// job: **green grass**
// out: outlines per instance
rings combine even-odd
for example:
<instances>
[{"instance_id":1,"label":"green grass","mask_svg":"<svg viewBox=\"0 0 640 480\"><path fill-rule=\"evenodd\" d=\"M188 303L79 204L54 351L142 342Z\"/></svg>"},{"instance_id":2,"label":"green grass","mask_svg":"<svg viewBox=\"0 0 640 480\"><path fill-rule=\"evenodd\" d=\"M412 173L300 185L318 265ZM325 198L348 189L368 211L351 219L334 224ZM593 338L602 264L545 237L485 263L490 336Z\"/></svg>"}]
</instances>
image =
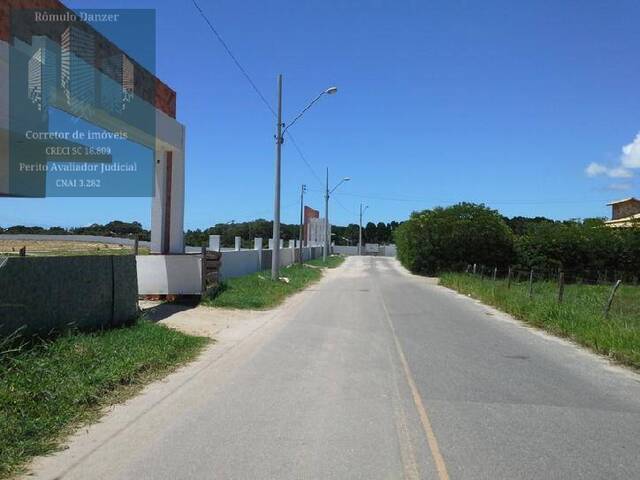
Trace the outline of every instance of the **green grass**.
<instances>
[{"instance_id":1,"label":"green grass","mask_svg":"<svg viewBox=\"0 0 640 480\"><path fill-rule=\"evenodd\" d=\"M53 340L32 345L19 351L0 353L0 479L19 472L23 464L31 458L57 449L62 438L79 426L99 417L102 407L119 402L132 395L143 385L166 374L178 366L194 358L208 341L204 338L188 336L160 325L144 321L139 321L132 326L102 332L68 334Z\"/></svg>"},{"instance_id":2,"label":"green grass","mask_svg":"<svg viewBox=\"0 0 640 480\"><path fill-rule=\"evenodd\" d=\"M553 282L535 282L533 290L533 298L528 298L528 282L513 283L509 290L504 280L493 281L489 279L482 279L466 274L443 274L441 278L441 284L494 306L530 324L559 336L566 337L620 363L640 369L640 288L624 284L618 289L608 318L604 317L604 308L612 287L611 285L565 285L563 304L557 301L557 284Z\"/></svg>"},{"instance_id":3,"label":"green grass","mask_svg":"<svg viewBox=\"0 0 640 480\"><path fill-rule=\"evenodd\" d=\"M282 281L272 281L269 270L231 279L223 282L217 293L210 298L203 300L202 304L209 306L242 309L265 309L278 305L288 296L303 289L308 285L320 279L322 275L321 270L295 264L281 270L280 276L288 279L289 283Z\"/></svg>"},{"instance_id":4,"label":"green grass","mask_svg":"<svg viewBox=\"0 0 640 480\"><path fill-rule=\"evenodd\" d=\"M345 261L345 257L338 255L332 255L328 257L325 263L322 258L315 259L304 262L308 265L317 266L317 267L336 268L340 266Z\"/></svg>"}]
</instances>

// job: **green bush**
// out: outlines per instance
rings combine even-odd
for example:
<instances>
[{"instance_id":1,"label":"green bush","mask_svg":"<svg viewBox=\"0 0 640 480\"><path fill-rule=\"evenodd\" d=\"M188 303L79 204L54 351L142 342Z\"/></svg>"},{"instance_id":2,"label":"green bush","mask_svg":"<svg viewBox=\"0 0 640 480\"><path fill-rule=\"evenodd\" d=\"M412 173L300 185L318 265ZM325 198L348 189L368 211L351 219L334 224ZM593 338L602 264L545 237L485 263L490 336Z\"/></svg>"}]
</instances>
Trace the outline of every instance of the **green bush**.
<instances>
[{"instance_id":1,"label":"green bush","mask_svg":"<svg viewBox=\"0 0 640 480\"><path fill-rule=\"evenodd\" d=\"M541 217L534 218L516 217L509 219L482 205L462 203L450 207L416 212L396 230L395 240L398 248L398 257L404 265L414 273L435 274L445 271L462 271L467 265L476 263L484 267L504 269L509 266L525 270L532 268L542 274L563 270L573 278L611 280L615 277L629 282L640 276L640 225L627 228L612 228L605 225L602 219L555 221Z\"/></svg>"},{"instance_id":2,"label":"green bush","mask_svg":"<svg viewBox=\"0 0 640 480\"><path fill-rule=\"evenodd\" d=\"M395 240L397 247L398 257L405 267L415 273L432 275L443 271L464 269L465 265L474 263L502 267L510 264L514 258L514 235L498 212L481 205L469 203L460 203L446 208L440 207L413 213L408 221L404 222L395 232Z\"/></svg>"},{"instance_id":3,"label":"green bush","mask_svg":"<svg viewBox=\"0 0 640 480\"><path fill-rule=\"evenodd\" d=\"M613 228L589 222L570 221L540 224L529 230L527 234L519 236L516 240L517 265L524 268L532 267L539 270L558 270L581 272L617 272L618 276L632 277L640 274L640 228Z\"/></svg>"}]
</instances>

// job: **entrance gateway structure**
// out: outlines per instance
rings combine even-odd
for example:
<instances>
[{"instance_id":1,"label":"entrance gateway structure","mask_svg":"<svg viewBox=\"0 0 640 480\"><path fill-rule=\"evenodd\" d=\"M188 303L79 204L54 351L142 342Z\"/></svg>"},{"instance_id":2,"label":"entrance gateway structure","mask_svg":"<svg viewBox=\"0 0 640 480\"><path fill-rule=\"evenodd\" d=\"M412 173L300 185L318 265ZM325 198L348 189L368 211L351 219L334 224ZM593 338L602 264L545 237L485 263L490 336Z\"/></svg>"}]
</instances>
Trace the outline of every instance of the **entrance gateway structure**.
<instances>
[{"instance_id":1,"label":"entrance gateway structure","mask_svg":"<svg viewBox=\"0 0 640 480\"><path fill-rule=\"evenodd\" d=\"M13 108L15 90L10 93L10 83L17 78L11 70L11 59L25 57L25 70L25 97L45 115L49 106L65 114L82 120L114 134L125 130L129 141L155 151L153 196L151 216L151 235L152 253L179 254L184 253L184 190L185 126L176 121L176 93L134 59L86 22L81 15L74 12L57 0L3 0L0 4L0 196L16 196L35 197L44 196L46 171L42 176L41 194L25 193L16 178L15 164L11 160L11 149L22 148L22 144L14 142L17 127L31 121L21 109ZM124 105L136 105L151 112L150 129L134 122L123 122ZM43 12L62 19L67 18L74 21L43 21ZM56 52L57 59L45 61L50 52ZM43 43L47 48L38 49L36 42ZM16 24L16 14L20 14L20 21ZM36 146L35 157L40 153Z\"/></svg>"}]
</instances>

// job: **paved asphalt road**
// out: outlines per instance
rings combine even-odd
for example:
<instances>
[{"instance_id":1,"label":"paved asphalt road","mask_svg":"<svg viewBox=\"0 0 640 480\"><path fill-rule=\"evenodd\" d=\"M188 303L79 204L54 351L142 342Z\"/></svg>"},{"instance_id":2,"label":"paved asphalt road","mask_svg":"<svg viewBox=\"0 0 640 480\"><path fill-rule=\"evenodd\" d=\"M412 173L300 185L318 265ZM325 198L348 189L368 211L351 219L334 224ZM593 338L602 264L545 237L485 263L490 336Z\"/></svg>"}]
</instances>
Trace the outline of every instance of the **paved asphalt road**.
<instances>
[{"instance_id":1,"label":"paved asphalt road","mask_svg":"<svg viewBox=\"0 0 640 480\"><path fill-rule=\"evenodd\" d=\"M527 328L471 300L405 272L393 258L350 257L344 265L295 300L249 337L222 352L210 353L182 373L109 415L102 424L76 436L68 451L36 463L36 478L111 479L448 479L640 479L640 377L617 368L576 347Z\"/></svg>"}]
</instances>

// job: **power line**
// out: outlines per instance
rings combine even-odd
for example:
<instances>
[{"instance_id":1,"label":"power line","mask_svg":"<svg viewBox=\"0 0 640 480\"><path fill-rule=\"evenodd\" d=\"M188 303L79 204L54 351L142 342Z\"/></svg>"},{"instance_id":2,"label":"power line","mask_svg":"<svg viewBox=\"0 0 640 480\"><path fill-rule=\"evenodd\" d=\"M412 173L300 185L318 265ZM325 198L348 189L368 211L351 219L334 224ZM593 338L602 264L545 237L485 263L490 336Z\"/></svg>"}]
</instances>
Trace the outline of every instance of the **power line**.
<instances>
[{"instance_id":1,"label":"power line","mask_svg":"<svg viewBox=\"0 0 640 480\"><path fill-rule=\"evenodd\" d=\"M320 186L322 186L322 181L316 171L308 161L302 151L293 137L290 132L286 132L286 134L294 146L300 157L309 169Z\"/></svg>"},{"instance_id":2,"label":"power line","mask_svg":"<svg viewBox=\"0 0 640 480\"><path fill-rule=\"evenodd\" d=\"M337 198L334 198L335 202L344 210L351 215L358 215L358 214L345 207Z\"/></svg>"},{"instance_id":3,"label":"power line","mask_svg":"<svg viewBox=\"0 0 640 480\"><path fill-rule=\"evenodd\" d=\"M336 192L335 195L339 195L388 201L407 202L424 202L453 203L459 202L460 200L429 199L422 197L403 197L385 196L366 194L343 192ZM525 200L503 201L499 200L495 201L491 200L483 200L483 203L501 205L539 205L576 204L583 204L600 203L600 200L559 200L535 201Z\"/></svg>"},{"instance_id":4,"label":"power line","mask_svg":"<svg viewBox=\"0 0 640 480\"><path fill-rule=\"evenodd\" d=\"M194 5L209 27L225 50L257 94L274 116L276 116L275 111L271 105L262 93L232 52L227 44L209 20L195 0L192 1Z\"/></svg>"},{"instance_id":5,"label":"power line","mask_svg":"<svg viewBox=\"0 0 640 480\"><path fill-rule=\"evenodd\" d=\"M277 115L274 109L247 72L240 63L224 40L195 0L192 0L193 4L232 60L256 93L272 114L277 119ZM286 132L286 134L294 146L300 157L318 182L322 185L322 181L305 156L293 137L290 132Z\"/></svg>"}]
</instances>

